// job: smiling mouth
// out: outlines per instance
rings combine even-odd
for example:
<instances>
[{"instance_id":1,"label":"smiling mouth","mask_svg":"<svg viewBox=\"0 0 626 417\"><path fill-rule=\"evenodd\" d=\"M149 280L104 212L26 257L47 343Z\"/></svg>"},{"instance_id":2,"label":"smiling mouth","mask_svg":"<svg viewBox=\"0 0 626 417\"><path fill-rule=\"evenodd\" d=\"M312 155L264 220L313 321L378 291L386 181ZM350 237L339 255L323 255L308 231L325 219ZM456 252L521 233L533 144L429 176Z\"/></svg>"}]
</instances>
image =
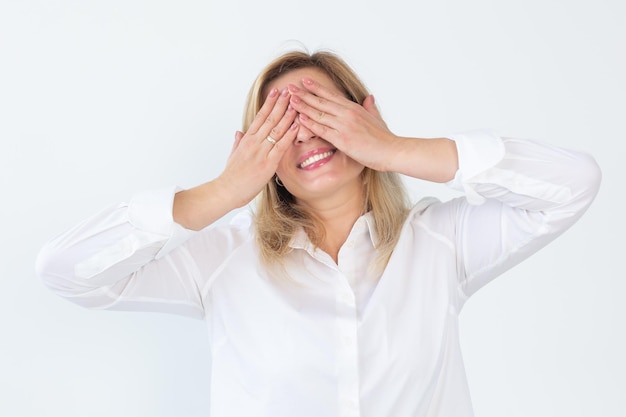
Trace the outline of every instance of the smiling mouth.
<instances>
[{"instance_id":1,"label":"smiling mouth","mask_svg":"<svg viewBox=\"0 0 626 417\"><path fill-rule=\"evenodd\" d=\"M308 158L298 165L299 168L304 169L318 162L328 158L334 154L336 150L332 150L313 155Z\"/></svg>"}]
</instances>

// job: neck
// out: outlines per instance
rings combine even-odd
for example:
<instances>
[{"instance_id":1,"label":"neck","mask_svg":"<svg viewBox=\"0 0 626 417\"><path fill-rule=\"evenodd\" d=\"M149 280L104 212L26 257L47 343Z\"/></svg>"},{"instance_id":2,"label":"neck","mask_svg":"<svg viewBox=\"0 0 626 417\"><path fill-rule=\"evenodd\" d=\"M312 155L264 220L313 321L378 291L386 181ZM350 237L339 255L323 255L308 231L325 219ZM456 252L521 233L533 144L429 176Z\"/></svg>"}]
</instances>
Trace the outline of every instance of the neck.
<instances>
[{"instance_id":1,"label":"neck","mask_svg":"<svg viewBox=\"0 0 626 417\"><path fill-rule=\"evenodd\" d=\"M344 191L338 191L331 196L323 199L318 199L311 201L299 201L299 203L305 206L320 219L325 229L325 236L320 248L326 252L338 263L338 254L341 247L345 242L356 221L362 214L364 203L364 195L362 187L356 190Z\"/></svg>"}]
</instances>

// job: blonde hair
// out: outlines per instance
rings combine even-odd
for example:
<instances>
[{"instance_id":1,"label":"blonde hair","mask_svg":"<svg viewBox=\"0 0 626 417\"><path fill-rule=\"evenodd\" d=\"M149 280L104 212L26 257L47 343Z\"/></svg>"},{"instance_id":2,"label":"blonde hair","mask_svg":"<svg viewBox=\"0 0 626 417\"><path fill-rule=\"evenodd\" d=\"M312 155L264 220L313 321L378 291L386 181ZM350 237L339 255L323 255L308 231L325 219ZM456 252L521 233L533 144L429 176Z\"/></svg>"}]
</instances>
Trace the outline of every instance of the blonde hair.
<instances>
[{"instance_id":1,"label":"blonde hair","mask_svg":"<svg viewBox=\"0 0 626 417\"><path fill-rule=\"evenodd\" d=\"M297 230L302 227L315 247L321 244L325 236L325 231L322 223L314 214L297 203L294 197L286 188L278 186L275 181L269 181L258 196L255 216L256 238L262 260L267 265L277 263L290 250L289 243ZM320 51L311 54L299 51L293 51L280 56L265 67L253 84L248 95L243 120L243 132L247 130L263 104L267 86L277 78L293 70L303 68L317 68L326 73L338 88L345 93L347 98L361 105L369 93L352 69L338 56L330 52ZM408 212L408 198L402 181L397 173L376 171L366 167L361 174L364 188L364 199L363 214L372 210L376 232L378 236L377 248L379 255L376 260L379 266L385 266L398 240L400 231Z\"/></svg>"}]
</instances>

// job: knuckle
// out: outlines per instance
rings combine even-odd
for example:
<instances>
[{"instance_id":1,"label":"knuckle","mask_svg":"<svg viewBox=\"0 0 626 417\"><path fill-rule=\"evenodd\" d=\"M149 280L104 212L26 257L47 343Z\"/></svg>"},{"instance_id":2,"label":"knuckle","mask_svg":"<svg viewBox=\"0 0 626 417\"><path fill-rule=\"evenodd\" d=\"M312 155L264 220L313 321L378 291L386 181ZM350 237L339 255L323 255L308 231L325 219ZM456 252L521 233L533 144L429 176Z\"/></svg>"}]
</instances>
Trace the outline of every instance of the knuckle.
<instances>
[{"instance_id":1,"label":"knuckle","mask_svg":"<svg viewBox=\"0 0 626 417\"><path fill-rule=\"evenodd\" d=\"M353 109L349 108L351 109L346 110L346 117L350 118L351 119L355 119L357 116L357 112Z\"/></svg>"}]
</instances>

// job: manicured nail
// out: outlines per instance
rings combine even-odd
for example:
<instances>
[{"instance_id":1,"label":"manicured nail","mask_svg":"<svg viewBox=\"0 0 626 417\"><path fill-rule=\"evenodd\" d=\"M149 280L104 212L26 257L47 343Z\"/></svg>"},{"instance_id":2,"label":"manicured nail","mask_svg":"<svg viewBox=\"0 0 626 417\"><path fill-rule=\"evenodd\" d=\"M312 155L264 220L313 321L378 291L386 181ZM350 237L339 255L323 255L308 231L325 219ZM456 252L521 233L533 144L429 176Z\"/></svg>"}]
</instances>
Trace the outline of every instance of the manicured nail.
<instances>
[{"instance_id":1,"label":"manicured nail","mask_svg":"<svg viewBox=\"0 0 626 417\"><path fill-rule=\"evenodd\" d=\"M297 129L298 126L297 123L293 122L289 129L289 130L293 130Z\"/></svg>"},{"instance_id":2,"label":"manicured nail","mask_svg":"<svg viewBox=\"0 0 626 417\"><path fill-rule=\"evenodd\" d=\"M309 119L310 118L303 113L300 113L299 118L300 120L304 121L308 121Z\"/></svg>"},{"instance_id":3,"label":"manicured nail","mask_svg":"<svg viewBox=\"0 0 626 417\"><path fill-rule=\"evenodd\" d=\"M293 107L290 103L287 108L287 111L293 110Z\"/></svg>"},{"instance_id":4,"label":"manicured nail","mask_svg":"<svg viewBox=\"0 0 626 417\"><path fill-rule=\"evenodd\" d=\"M278 93L278 89L276 88L274 88L270 91L269 96L270 97L275 97Z\"/></svg>"},{"instance_id":5,"label":"manicured nail","mask_svg":"<svg viewBox=\"0 0 626 417\"><path fill-rule=\"evenodd\" d=\"M298 87L292 84L288 84L290 85L288 87L290 92L298 92L301 90Z\"/></svg>"},{"instance_id":6,"label":"manicured nail","mask_svg":"<svg viewBox=\"0 0 626 417\"><path fill-rule=\"evenodd\" d=\"M292 96L291 99L292 102L297 104L301 102L301 101L300 97L296 96Z\"/></svg>"},{"instance_id":7,"label":"manicured nail","mask_svg":"<svg viewBox=\"0 0 626 417\"><path fill-rule=\"evenodd\" d=\"M313 85L313 83L314 83L312 79L308 78L303 78L302 81L304 85Z\"/></svg>"},{"instance_id":8,"label":"manicured nail","mask_svg":"<svg viewBox=\"0 0 626 417\"><path fill-rule=\"evenodd\" d=\"M285 88L281 91L281 96L285 97L286 96L288 95L288 90L289 89Z\"/></svg>"}]
</instances>

